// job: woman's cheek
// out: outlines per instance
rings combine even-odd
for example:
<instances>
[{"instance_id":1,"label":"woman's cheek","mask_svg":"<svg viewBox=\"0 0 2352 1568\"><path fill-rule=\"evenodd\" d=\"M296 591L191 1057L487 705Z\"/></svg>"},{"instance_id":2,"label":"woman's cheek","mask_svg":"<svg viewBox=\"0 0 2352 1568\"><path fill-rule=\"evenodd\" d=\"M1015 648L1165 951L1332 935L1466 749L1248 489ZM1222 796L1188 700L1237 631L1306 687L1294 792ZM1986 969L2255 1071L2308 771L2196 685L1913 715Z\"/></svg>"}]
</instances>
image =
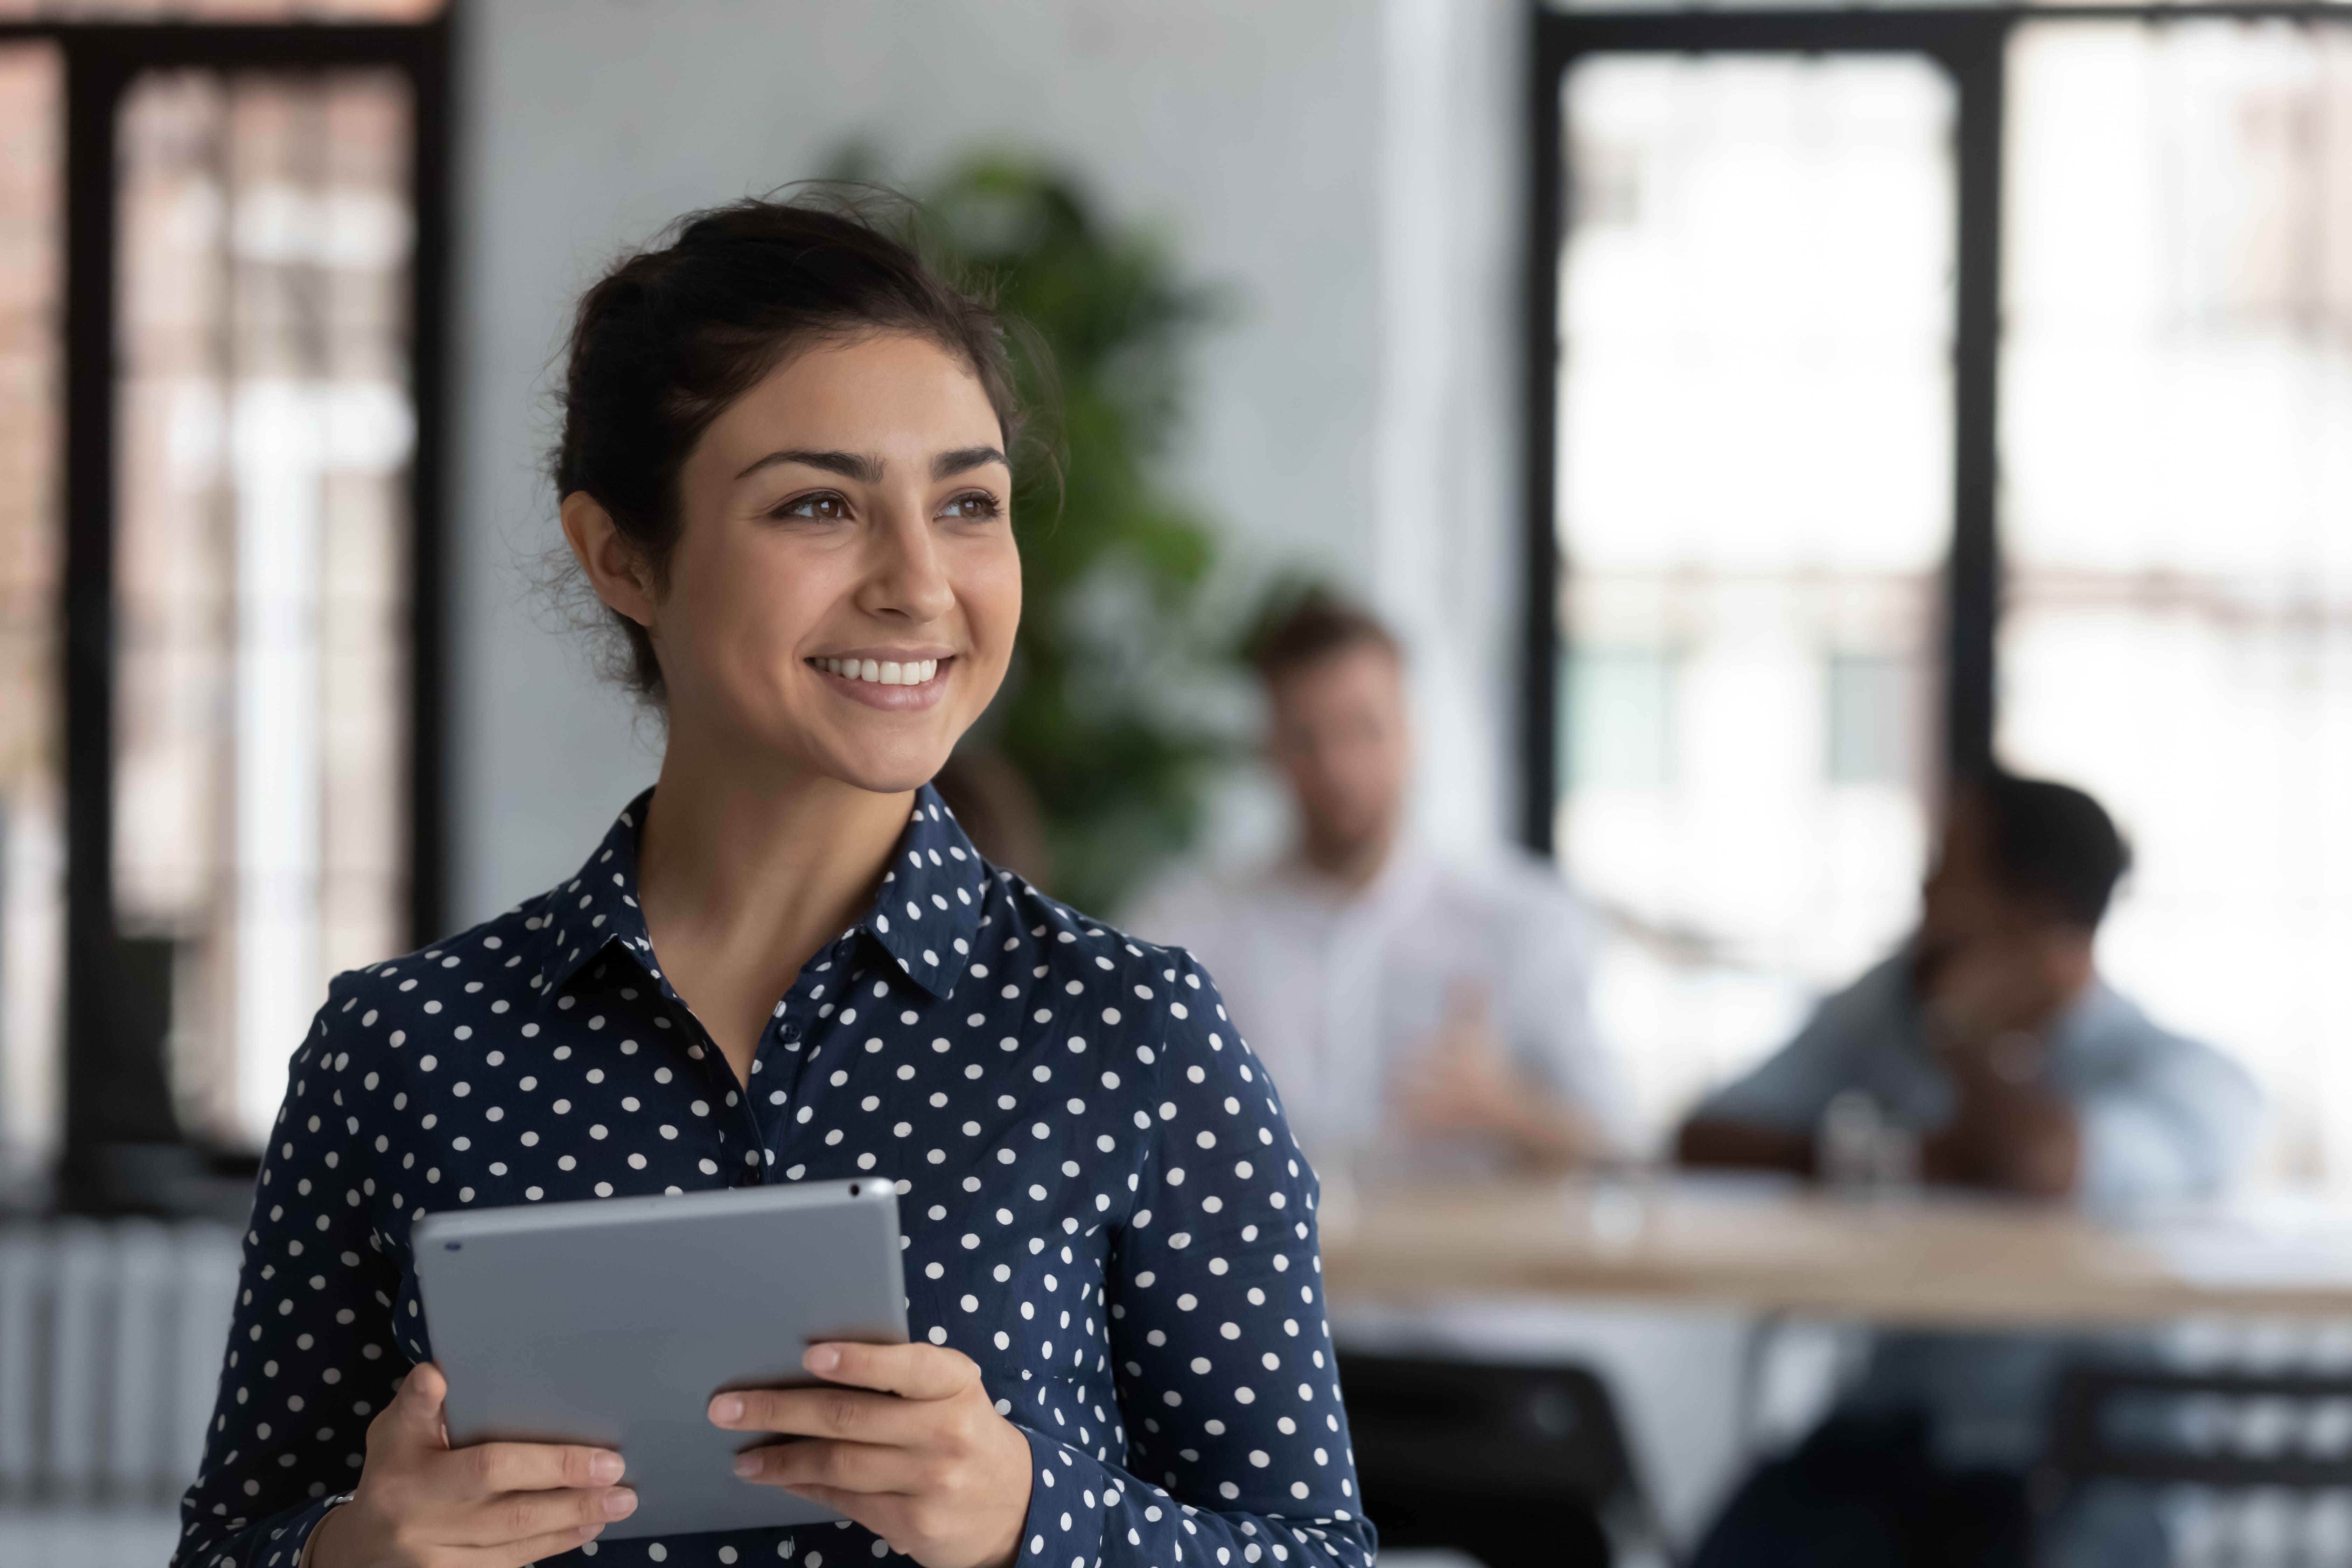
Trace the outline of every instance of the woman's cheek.
<instances>
[{"instance_id":1,"label":"woman's cheek","mask_svg":"<svg viewBox=\"0 0 2352 1568\"><path fill-rule=\"evenodd\" d=\"M1023 589L1020 557L1008 538L991 542L993 547L982 557L971 575L971 588L965 595L967 617L989 668L1001 673L1009 663L1023 605Z\"/></svg>"},{"instance_id":2,"label":"woman's cheek","mask_svg":"<svg viewBox=\"0 0 2352 1568\"><path fill-rule=\"evenodd\" d=\"M738 646L756 649L763 665L797 663L797 650L805 644L810 627L820 620L837 595L828 582L831 563L820 554L804 551L787 554L763 554L744 563L745 569L730 576L719 591L724 596L724 609L719 618Z\"/></svg>"}]
</instances>

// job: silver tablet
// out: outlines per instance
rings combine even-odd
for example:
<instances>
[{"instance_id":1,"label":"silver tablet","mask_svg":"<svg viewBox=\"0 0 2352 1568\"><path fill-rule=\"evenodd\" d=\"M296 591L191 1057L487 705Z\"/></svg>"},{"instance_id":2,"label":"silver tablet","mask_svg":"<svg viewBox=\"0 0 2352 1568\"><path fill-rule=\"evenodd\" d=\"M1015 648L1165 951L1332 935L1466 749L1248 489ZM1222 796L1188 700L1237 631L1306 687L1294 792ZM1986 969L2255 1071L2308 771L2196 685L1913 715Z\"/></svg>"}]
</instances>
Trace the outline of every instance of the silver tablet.
<instances>
[{"instance_id":1,"label":"silver tablet","mask_svg":"<svg viewBox=\"0 0 2352 1568\"><path fill-rule=\"evenodd\" d=\"M446 1426L454 1446L497 1440L583 1443L617 1448L640 1502L635 1513L605 1530L614 1538L765 1527L838 1519L822 1505L734 1476L732 1456L769 1439L712 1426L705 1412L719 1390L815 1384L801 1363L807 1345L827 1339L902 1343L908 1336L897 1201L893 1183L880 1178L427 1215L412 1240L431 1345L448 1383Z\"/></svg>"}]
</instances>

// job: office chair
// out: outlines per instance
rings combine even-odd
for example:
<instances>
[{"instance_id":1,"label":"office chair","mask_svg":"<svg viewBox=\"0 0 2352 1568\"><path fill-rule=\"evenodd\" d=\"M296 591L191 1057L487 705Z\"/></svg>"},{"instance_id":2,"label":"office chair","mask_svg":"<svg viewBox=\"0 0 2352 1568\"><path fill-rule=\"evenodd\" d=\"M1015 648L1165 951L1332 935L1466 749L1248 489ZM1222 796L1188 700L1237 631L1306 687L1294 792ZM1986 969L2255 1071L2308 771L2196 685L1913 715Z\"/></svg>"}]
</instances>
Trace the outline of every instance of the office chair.
<instances>
[{"instance_id":1,"label":"office chair","mask_svg":"<svg viewBox=\"0 0 2352 1568\"><path fill-rule=\"evenodd\" d=\"M2289 1371L2267 1373L2180 1370L2080 1363L2063 1371L2051 1400L2044 1458L2032 1479L2036 1521L2045 1538L2065 1508L2094 1482L2112 1481L2156 1487L2193 1486L2221 1491L2352 1491L2352 1374Z\"/></svg>"},{"instance_id":2,"label":"office chair","mask_svg":"<svg viewBox=\"0 0 2352 1568\"><path fill-rule=\"evenodd\" d=\"M1636 1475L1608 1388L1592 1372L1576 1365L1512 1364L1343 1353L1338 1364L1368 1517L1380 1527L1386 1498L1395 1519L1413 1521L1401 1539L1383 1530L1382 1544L1448 1546L1490 1559L1492 1539L1480 1527L1499 1515L1558 1522L1560 1561L1608 1561L1611 1540L1644 1542L1670 1564L1677 1560Z\"/></svg>"}]
</instances>

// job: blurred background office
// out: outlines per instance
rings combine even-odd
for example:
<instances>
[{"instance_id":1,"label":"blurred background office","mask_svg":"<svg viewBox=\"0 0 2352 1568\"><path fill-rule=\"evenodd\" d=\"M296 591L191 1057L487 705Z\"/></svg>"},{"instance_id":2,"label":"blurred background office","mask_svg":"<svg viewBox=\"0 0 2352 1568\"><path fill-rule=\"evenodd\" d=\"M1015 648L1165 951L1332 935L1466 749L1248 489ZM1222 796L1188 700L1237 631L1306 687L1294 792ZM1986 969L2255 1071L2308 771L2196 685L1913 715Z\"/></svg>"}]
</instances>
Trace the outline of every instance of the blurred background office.
<instances>
[{"instance_id":1,"label":"blurred background office","mask_svg":"<svg viewBox=\"0 0 2352 1568\"><path fill-rule=\"evenodd\" d=\"M1330 1239L1335 1311L1409 1405L1415 1358L1508 1366L1480 1430L1538 1459L1523 1485L1604 1519L1626 1561L1689 1550L1734 1489L1864 1380L1872 1324L2129 1325L2214 1411L2200 1464L2103 1458L2096 1368L2051 1418L2044 1495L2126 1479L2157 1500L2169 1561L2352 1559L2342 1375L2352 1350L2352 1000L2339 980L2352 908L2352 13L2324 5L1626 9L1462 0L0 0L0 1561L160 1562L215 1373L253 1161L326 975L476 921L545 886L656 765L658 731L606 686L551 577L544 386L568 302L611 255L690 208L825 174L883 178L927 198L929 242L991 275L1055 348L1067 483L1025 489L1028 613L1013 683L941 783L990 851L1090 910L1150 910L1150 889L1283 864L1299 831L1244 645L1264 612L1311 583L1383 628L1412 730L1396 831L1433 864L1544 877L1583 915L1560 1015L1609 1100L1599 1174L1517 1172L1507 1230L1358 1198ZM2229 1194L2190 1213L2105 1220L1874 1187L1860 1198L1658 1173L1676 1125L1909 938L1950 782L2000 764L2085 788L2115 814L2135 858L2097 939L2098 972L2166 1028L2210 1044L2250 1075L2264 1110ZM1911 1246L1971 1261L1950 1279L1902 1262ZM2240 1430L2289 1432L2237 1469Z\"/></svg>"}]
</instances>

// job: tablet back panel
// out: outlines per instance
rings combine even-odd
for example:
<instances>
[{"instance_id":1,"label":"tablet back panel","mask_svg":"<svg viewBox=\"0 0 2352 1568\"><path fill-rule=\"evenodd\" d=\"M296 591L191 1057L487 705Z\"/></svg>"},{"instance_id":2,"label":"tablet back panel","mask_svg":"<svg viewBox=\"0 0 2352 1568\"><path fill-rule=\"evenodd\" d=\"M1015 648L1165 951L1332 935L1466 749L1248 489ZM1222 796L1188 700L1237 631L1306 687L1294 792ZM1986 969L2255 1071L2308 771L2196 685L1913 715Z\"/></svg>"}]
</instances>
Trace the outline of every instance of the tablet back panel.
<instances>
[{"instance_id":1,"label":"tablet back panel","mask_svg":"<svg viewBox=\"0 0 2352 1568\"><path fill-rule=\"evenodd\" d=\"M414 1241L431 1344L449 1384L446 1419L453 1445L504 1440L590 1443L620 1450L640 1508L604 1533L614 1539L801 1523L839 1518L823 1506L733 1476L733 1454L763 1439L711 1426L704 1412L720 1389L813 1384L800 1362L808 1344L828 1339L903 1343L908 1336L896 1194L889 1180L865 1180L428 1215Z\"/></svg>"}]
</instances>

